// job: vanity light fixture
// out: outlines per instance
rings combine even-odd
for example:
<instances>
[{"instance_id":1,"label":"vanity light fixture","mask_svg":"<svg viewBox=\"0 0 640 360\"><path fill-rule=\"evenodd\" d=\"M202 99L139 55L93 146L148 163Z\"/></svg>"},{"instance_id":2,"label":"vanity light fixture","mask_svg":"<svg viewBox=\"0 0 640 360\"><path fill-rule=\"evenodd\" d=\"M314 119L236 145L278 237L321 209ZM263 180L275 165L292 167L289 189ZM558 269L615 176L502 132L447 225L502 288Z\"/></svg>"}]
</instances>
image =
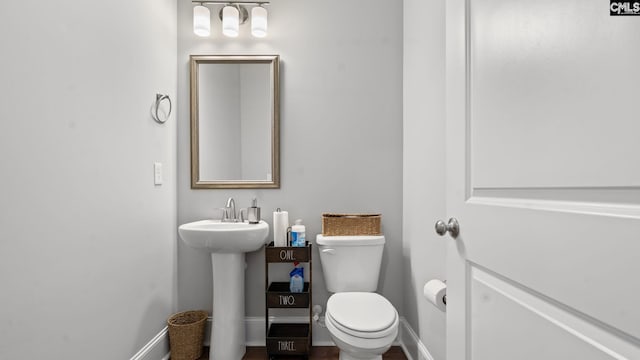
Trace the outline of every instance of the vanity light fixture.
<instances>
[{"instance_id":1,"label":"vanity light fixture","mask_svg":"<svg viewBox=\"0 0 640 360\"><path fill-rule=\"evenodd\" d=\"M261 38L266 36L268 23L267 18L267 11L265 7L271 3L269 2L221 1L191 1L194 5L194 34L205 37L210 36L210 28L211 24L210 11L205 5L222 5L219 12L219 17L222 24L222 33L228 37L237 37L240 32L240 25L244 24L249 17L247 7L252 6L251 13L251 34L255 37Z\"/></svg>"},{"instance_id":2,"label":"vanity light fixture","mask_svg":"<svg viewBox=\"0 0 640 360\"><path fill-rule=\"evenodd\" d=\"M193 10L193 30L195 34L202 37L206 37L210 36L210 25L211 27L210 18L210 11L207 7L200 5L196 5Z\"/></svg>"},{"instance_id":3,"label":"vanity light fixture","mask_svg":"<svg viewBox=\"0 0 640 360\"><path fill-rule=\"evenodd\" d=\"M225 36L230 37L237 37L239 34L240 17L240 13L239 6L227 5L222 8L222 32ZM242 22L246 21L246 17L243 16L243 20Z\"/></svg>"},{"instance_id":4,"label":"vanity light fixture","mask_svg":"<svg viewBox=\"0 0 640 360\"><path fill-rule=\"evenodd\" d=\"M267 10L260 5L253 8L251 12L251 32L253 36L261 38L267 36L267 24L268 26L267 17Z\"/></svg>"}]
</instances>

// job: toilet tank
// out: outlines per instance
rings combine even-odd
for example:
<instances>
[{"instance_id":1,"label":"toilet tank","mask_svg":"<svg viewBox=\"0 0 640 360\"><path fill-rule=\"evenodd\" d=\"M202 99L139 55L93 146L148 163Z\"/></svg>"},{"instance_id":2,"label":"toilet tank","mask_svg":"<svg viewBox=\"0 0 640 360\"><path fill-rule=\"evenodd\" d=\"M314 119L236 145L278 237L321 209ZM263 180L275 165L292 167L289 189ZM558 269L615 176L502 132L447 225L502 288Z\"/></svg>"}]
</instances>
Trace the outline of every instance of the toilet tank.
<instances>
[{"instance_id":1,"label":"toilet tank","mask_svg":"<svg viewBox=\"0 0 640 360\"><path fill-rule=\"evenodd\" d=\"M319 251L325 282L329 292L345 292L350 291L373 292L377 289L385 241L385 237L381 235L377 236L329 236L317 235L316 242Z\"/></svg>"}]
</instances>

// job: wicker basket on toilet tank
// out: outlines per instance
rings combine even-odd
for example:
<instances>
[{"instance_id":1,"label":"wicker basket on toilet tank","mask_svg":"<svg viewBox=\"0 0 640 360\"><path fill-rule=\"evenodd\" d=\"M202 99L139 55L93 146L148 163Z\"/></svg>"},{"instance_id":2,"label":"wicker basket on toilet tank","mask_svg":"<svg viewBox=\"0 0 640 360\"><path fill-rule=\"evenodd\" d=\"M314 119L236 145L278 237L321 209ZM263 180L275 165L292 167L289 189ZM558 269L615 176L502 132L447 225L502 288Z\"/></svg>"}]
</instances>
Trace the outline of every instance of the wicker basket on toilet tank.
<instances>
[{"instance_id":1,"label":"wicker basket on toilet tank","mask_svg":"<svg viewBox=\"0 0 640 360\"><path fill-rule=\"evenodd\" d=\"M327 236L346 236L369 235L381 235L381 214L369 214L363 213L349 214L327 213L322 213L322 235Z\"/></svg>"}]
</instances>

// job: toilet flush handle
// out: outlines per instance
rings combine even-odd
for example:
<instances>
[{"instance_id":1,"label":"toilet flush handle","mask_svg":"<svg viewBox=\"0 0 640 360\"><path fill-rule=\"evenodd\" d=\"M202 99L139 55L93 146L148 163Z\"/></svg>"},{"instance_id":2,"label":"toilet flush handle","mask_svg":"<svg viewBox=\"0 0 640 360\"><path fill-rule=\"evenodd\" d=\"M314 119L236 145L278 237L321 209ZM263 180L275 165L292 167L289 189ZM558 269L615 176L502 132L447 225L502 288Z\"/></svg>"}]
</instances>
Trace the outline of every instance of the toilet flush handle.
<instances>
[{"instance_id":1,"label":"toilet flush handle","mask_svg":"<svg viewBox=\"0 0 640 360\"><path fill-rule=\"evenodd\" d=\"M328 249L324 249L323 248L322 253L331 254L329 255L334 255L336 251L334 250L336 249L329 248Z\"/></svg>"}]
</instances>

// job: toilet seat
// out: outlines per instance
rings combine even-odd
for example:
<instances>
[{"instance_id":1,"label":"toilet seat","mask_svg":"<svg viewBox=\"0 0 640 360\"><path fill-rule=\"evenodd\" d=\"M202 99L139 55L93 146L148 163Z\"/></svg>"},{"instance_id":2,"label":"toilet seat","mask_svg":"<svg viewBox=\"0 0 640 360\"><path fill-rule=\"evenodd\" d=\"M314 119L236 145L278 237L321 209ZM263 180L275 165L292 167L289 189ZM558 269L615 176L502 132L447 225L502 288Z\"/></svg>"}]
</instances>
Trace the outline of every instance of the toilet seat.
<instances>
[{"instance_id":1,"label":"toilet seat","mask_svg":"<svg viewBox=\"0 0 640 360\"><path fill-rule=\"evenodd\" d=\"M377 339L386 337L397 331L398 324L399 320L397 312L391 303L385 298L377 293L359 292L347 292L343 293L337 293L331 296L327 303L326 319L340 331L352 336L365 339Z\"/></svg>"}]
</instances>

